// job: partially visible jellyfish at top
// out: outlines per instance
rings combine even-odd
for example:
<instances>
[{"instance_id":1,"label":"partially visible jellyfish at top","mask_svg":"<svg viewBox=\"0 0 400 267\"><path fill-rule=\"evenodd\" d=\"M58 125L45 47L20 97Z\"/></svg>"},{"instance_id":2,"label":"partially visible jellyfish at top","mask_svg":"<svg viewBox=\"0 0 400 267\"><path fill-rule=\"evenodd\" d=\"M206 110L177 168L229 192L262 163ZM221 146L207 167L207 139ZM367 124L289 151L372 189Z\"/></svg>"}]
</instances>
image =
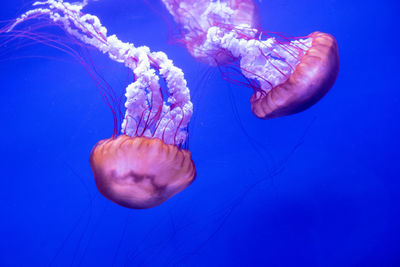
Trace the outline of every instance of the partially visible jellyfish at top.
<instances>
[{"instance_id":1,"label":"partially visible jellyfish at top","mask_svg":"<svg viewBox=\"0 0 400 267\"><path fill-rule=\"evenodd\" d=\"M253 0L162 0L167 9L179 26L183 35L182 40L191 55L195 58L210 65L220 67L224 79L251 87L255 91L250 99L251 109L255 116L264 119L274 118L292 114L305 110L317 102L331 89L337 78L339 67L339 60L337 42L332 35L320 32L314 32L304 37L290 38L280 33L267 32L259 29L260 24L258 10ZM223 70L223 66L237 64L246 82L240 81L236 72L230 68Z\"/></svg>"},{"instance_id":2,"label":"partially visible jellyfish at top","mask_svg":"<svg viewBox=\"0 0 400 267\"><path fill-rule=\"evenodd\" d=\"M183 148L188 135L188 125L193 112L193 107L190 97L190 93L182 70L176 67L164 52L151 52L147 46L136 47L131 43L123 42L114 35L107 35L107 30L96 16L82 13L82 10L86 3L76 3L72 4L58 0L33 3L36 8L26 12L8 26L0 30L0 34L11 34L12 38L35 36L30 34L30 28L26 27L22 30L16 30L32 20L45 20L52 25L60 26L68 33L85 44L91 46L108 55L110 59L123 64L133 72L135 80L126 89L125 115L121 127L121 135L99 141L94 147L90 155L90 163L98 190L108 199L122 206L135 209L151 208L158 205L183 190L194 181L196 174L195 166L192 160L191 152ZM164 80L169 92L164 92L160 84L160 78Z\"/></svg>"}]
</instances>

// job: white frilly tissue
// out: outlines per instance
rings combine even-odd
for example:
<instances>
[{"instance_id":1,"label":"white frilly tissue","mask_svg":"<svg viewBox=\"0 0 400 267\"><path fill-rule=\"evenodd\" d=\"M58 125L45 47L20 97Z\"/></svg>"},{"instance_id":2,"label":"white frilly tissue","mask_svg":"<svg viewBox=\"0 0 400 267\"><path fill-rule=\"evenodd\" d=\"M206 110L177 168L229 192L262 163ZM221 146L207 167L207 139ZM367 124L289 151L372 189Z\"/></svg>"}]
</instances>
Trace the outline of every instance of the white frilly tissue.
<instances>
[{"instance_id":1,"label":"white frilly tissue","mask_svg":"<svg viewBox=\"0 0 400 267\"><path fill-rule=\"evenodd\" d=\"M19 24L30 19L39 19L44 16L48 17L56 24L61 26L71 35L88 45L95 47L100 51L109 55L112 60L123 64L132 70L135 76L135 81L126 87L126 113L121 127L122 133L132 136L142 136L162 139L165 143L179 145L185 142L187 135L187 127L193 112L193 106L190 100L190 93L182 70L174 66L172 61L162 52L151 52L147 46L136 47L131 43L123 42L114 35L107 35L107 30L96 16L82 13L82 9L87 3L70 3L59 0L50 0L34 3L35 8L21 15L9 29L10 31ZM159 80L161 78L165 79L168 90L168 99L164 100Z\"/></svg>"}]
</instances>

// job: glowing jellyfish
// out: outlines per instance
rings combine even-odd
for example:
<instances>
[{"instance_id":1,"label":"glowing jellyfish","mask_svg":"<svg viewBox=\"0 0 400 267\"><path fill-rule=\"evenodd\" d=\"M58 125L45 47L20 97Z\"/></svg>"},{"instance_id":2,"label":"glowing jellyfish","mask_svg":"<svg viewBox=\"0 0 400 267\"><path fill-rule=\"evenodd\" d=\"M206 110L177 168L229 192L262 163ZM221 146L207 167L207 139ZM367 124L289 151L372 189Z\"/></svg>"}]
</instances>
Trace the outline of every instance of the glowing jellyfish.
<instances>
[{"instance_id":1,"label":"glowing jellyfish","mask_svg":"<svg viewBox=\"0 0 400 267\"><path fill-rule=\"evenodd\" d=\"M162 0L167 8L184 32L183 41L193 57L212 65L222 66L237 61L242 74L248 81L248 85L255 90L250 100L252 111L257 117L267 119L296 113L306 109L314 104L328 92L335 82L338 74L339 66L338 50L336 41L330 34L315 32L305 37L295 38L288 38L278 33L270 33L257 29L258 21L258 12L252 0L220 0L216 1L208 0L195 1L191 0ZM234 77L235 73L223 71L223 77L230 81L240 82Z\"/></svg>"},{"instance_id":2,"label":"glowing jellyfish","mask_svg":"<svg viewBox=\"0 0 400 267\"><path fill-rule=\"evenodd\" d=\"M100 21L96 16L85 14L81 11L85 4L72 4L56 0L51 0L44 2L36 2L34 6L41 6L22 14L6 31L11 31L20 23L33 19L50 19L51 23L61 26L71 35L88 45L95 47L103 53L107 53L112 60L122 63L133 71L136 80L126 88L126 111L121 130L122 135L97 142L90 155L90 162L98 189L105 197L114 202L125 207L139 209L150 208L158 205L184 189L194 181L196 173L195 168L189 151L182 148L186 142L188 124L192 115L193 109L187 84L182 71L174 65L163 52L151 52L147 46L136 47L132 44L120 41L115 35L107 36L107 29L101 25ZM167 97L159 84L160 75L169 89Z\"/></svg>"}]
</instances>

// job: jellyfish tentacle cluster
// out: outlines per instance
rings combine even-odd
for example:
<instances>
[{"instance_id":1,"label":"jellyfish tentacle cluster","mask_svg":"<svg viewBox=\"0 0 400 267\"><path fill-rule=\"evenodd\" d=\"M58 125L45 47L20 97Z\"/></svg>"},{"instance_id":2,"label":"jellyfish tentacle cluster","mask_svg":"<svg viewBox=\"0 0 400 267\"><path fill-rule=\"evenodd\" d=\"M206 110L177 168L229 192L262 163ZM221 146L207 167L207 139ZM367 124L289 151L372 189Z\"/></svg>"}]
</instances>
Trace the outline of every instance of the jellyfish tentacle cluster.
<instances>
[{"instance_id":1,"label":"jellyfish tentacle cluster","mask_svg":"<svg viewBox=\"0 0 400 267\"><path fill-rule=\"evenodd\" d=\"M197 1L189 0L162 0L168 10L183 30L183 41L192 56L210 65L223 66L238 61L242 75L249 81L254 93L250 100L253 113L259 118L268 119L296 113L308 108L320 100L334 84L339 71L339 58L336 40L330 34L315 32L301 38L288 38L278 33L268 33L257 28L258 23L258 12L252 0L220 0L216 1L208 0ZM224 75L227 80L232 80Z\"/></svg>"},{"instance_id":2,"label":"jellyfish tentacle cluster","mask_svg":"<svg viewBox=\"0 0 400 267\"><path fill-rule=\"evenodd\" d=\"M42 2L37 2L33 5L42 7L28 11L17 19L9 31L19 24L30 19L37 19L41 16L47 16L55 23L62 25L67 32L84 43L93 46L103 53L107 53L112 60L122 63L133 71L136 80L126 88L126 111L124 120L122 124L122 133L132 136L142 136L152 138L161 138L165 143L178 145L185 142L187 134L187 127L193 112L193 106L190 100L190 93L182 70L176 67L164 52L151 52L147 46L136 47L131 43L123 42L114 35L107 36L107 30L96 16L82 13L83 4L75 4L54 0ZM158 74L165 80L169 91L169 98L164 102Z\"/></svg>"},{"instance_id":3,"label":"jellyfish tentacle cluster","mask_svg":"<svg viewBox=\"0 0 400 267\"><path fill-rule=\"evenodd\" d=\"M252 0L232 0L228 1L194 0L162 0L167 9L181 28L184 33L183 40L188 50L192 56L202 61L211 65L215 65L216 61L222 63L233 59L228 50L223 50L218 46L212 44L209 39L208 33L212 28L225 26L229 27L242 25L243 26L252 28L258 26L258 15L256 7ZM212 45L206 45L207 43Z\"/></svg>"},{"instance_id":4,"label":"jellyfish tentacle cluster","mask_svg":"<svg viewBox=\"0 0 400 267\"><path fill-rule=\"evenodd\" d=\"M69 3L58 0L49 0L33 3L37 8L28 11L17 19L6 31L11 31L20 24L28 20L45 18L50 20L52 24L62 27L69 34L86 44L94 47L115 61L123 64L133 71L135 79L126 89L125 115L121 128L122 135L99 141L94 147L90 156L90 162L98 190L108 199L122 206L137 209L151 208L158 205L184 189L194 181L196 174L190 151L181 148L186 141L188 132L187 127L193 112L193 107L190 97L190 93L183 72L162 52L151 52L147 46L136 47L131 43L123 42L114 35L107 36L107 30L96 16L82 13L82 9L86 3ZM168 92L161 89L160 78L164 79Z\"/></svg>"}]
</instances>

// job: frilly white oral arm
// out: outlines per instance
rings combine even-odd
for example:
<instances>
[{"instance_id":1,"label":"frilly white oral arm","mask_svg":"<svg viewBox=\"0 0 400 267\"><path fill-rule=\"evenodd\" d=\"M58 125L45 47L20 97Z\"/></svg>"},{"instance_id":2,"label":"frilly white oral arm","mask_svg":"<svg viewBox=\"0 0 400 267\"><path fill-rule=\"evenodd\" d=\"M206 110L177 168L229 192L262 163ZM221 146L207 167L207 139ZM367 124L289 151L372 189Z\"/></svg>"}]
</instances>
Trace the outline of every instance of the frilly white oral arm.
<instances>
[{"instance_id":1,"label":"frilly white oral arm","mask_svg":"<svg viewBox=\"0 0 400 267\"><path fill-rule=\"evenodd\" d=\"M260 89L266 92L272 88L286 81L293 72L302 57L311 46L312 42L312 38L305 38L300 40L296 40L283 44L274 38L261 39L259 30L253 28L254 20L249 13L245 6L240 9L239 2L247 2L245 1L223 0L202 0L198 1L188 0L162 0L167 9L174 18L177 23L181 25L185 31L185 42L191 44L190 51L193 56L211 65L216 65L220 64L217 59L221 52L228 52L235 58L240 59L240 67L244 76L250 79L254 79L258 81L260 85ZM247 6L251 5L251 0L248 0Z\"/></svg>"},{"instance_id":2,"label":"frilly white oral arm","mask_svg":"<svg viewBox=\"0 0 400 267\"><path fill-rule=\"evenodd\" d=\"M312 38L307 38L299 40L294 40L285 44L281 44L273 37L263 40L260 38L254 38L257 31L248 27L248 25L241 25L231 30L227 30L223 28L215 27L208 29L206 41L202 45L198 47L198 51L212 51L218 48L227 50L231 53L233 57L240 59L240 67L244 76L250 79L254 79L258 81L262 90L267 92L276 86L286 81L288 77L292 74L301 58L312 45ZM240 38L240 36L253 37L248 39Z\"/></svg>"},{"instance_id":3,"label":"frilly white oral arm","mask_svg":"<svg viewBox=\"0 0 400 267\"><path fill-rule=\"evenodd\" d=\"M37 19L44 16L48 17L55 23L62 26L68 33L83 42L96 48L102 52L107 53L112 60L122 63L133 71L136 79L126 89L126 111L124 120L122 124L122 133L132 136L143 136L162 139L165 143L178 145L185 142L187 135L187 127L193 112L193 106L190 100L190 93L183 72L178 68L174 66L172 61L162 52L151 52L147 46L136 47L131 43L122 42L114 35L107 36L107 30L96 16L80 12L87 2L73 4L57 0L46 1L33 3L39 8L28 11L17 19L9 29L9 31L24 21L31 19ZM164 100L157 72L166 82L169 92L168 100Z\"/></svg>"}]
</instances>

